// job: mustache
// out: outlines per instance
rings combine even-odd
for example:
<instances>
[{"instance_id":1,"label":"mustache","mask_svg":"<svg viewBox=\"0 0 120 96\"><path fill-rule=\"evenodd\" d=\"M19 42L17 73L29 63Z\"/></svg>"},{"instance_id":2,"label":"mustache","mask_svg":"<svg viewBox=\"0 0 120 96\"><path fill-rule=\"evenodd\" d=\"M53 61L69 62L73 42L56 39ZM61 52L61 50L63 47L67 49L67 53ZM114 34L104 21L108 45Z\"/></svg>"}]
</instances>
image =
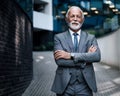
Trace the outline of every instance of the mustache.
<instances>
[{"instance_id":1,"label":"mustache","mask_svg":"<svg viewBox=\"0 0 120 96\"><path fill-rule=\"evenodd\" d=\"M76 21L72 21L69 23L74 24L80 24L80 23Z\"/></svg>"},{"instance_id":2,"label":"mustache","mask_svg":"<svg viewBox=\"0 0 120 96\"><path fill-rule=\"evenodd\" d=\"M68 25L71 29L76 30L77 30L81 28L82 25L83 24L77 21L71 21L71 23L70 21Z\"/></svg>"}]
</instances>

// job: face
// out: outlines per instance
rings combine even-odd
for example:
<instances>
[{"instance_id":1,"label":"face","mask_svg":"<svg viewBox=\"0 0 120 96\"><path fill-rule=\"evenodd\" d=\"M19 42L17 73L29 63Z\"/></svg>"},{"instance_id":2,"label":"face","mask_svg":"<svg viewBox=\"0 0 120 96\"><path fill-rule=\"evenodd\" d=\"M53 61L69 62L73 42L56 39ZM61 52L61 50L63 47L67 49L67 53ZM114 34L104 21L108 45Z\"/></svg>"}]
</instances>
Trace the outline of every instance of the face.
<instances>
[{"instance_id":1,"label":"face","mask_svg":"<svg viewBox=\"0 0 120 96\"><path fill-rule=\"evenodd\" d=\"M74 31L74 32L79 30L81 27L84 20L83 16L82 18L82 14L80 10L81 9L76 8L72 8L72 10L71 8L68 14L68 18L67 19L68 25L70 28L70 29Z\"/></svg>"}]
</instances>

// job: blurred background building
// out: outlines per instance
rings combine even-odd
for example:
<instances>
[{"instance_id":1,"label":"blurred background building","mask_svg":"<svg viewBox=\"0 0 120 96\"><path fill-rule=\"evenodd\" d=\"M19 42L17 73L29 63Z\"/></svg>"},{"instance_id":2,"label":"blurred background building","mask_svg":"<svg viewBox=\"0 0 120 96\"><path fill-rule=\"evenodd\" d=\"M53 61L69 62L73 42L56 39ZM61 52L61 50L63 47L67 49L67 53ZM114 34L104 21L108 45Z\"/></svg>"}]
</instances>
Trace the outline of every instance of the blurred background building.
<instances>
[{"instance_id":1,"label":"blurred background building","mask_svg":"<svg viewBox=\"0 0 120 96\"><path fill-rule=\"evenodd\" d=\"M33 4L32 0L0 0L0 96L21 96L21 95L29 85L30 84L32 79L33 79L33 67L32 60L33 62L32 55L32 50L33 46L32 41L32 35L33 25L32 20L33 14L32 16L33 10Z\"/></svg>"},{"instance_id":2,"label":"blurred background building","mask_svg":"<svg viewBox=\"0 0 120 96\"><path fill-rule=\"evenodd\" d=\"M120 14L120 4L119 0L34 0L34 4L33 21L34 28L33 39L33 45L34 43L33 49L36 50L51 50L53 45L52 40L53 42L53 35L56 33L64 32L67 28L67 25L64 18L67 10L68 10L69 7L74 5L78 6L83 10L85 17L85 21L82 27L82 29L92 34L95 34L96 37L100 37L107 34L112 32L118 29L120 24L120 18L119 20Z\"/></svg>"},{"instance_id":3,"label":"blurred background building","mask_svg":"<svg viewBox=\"0 0 120 96\"><path fill-rule=\"evenodd\" d=\"M49 50L53 49L53 1L51 0L34 0L33 19L34 32L33 33L33 43L34 45L33 50Z\"/></svg>"}]
</instances>

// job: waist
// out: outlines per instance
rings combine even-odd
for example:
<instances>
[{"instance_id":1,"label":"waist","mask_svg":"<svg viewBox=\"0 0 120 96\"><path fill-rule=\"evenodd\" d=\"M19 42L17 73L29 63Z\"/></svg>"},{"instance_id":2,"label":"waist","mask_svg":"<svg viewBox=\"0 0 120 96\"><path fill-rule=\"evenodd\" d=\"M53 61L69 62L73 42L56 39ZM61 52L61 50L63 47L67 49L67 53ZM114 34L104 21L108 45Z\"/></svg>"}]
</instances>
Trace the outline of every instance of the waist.
<instances>
[{"instance_id":1,"label":"waist","mask_svg":"<svg viewBox=\"0 0 120 96\"><path fill-rule=\"evenodd\" d=\"M71 68L79 69L83 69L87 66L91 66L93 64L91 63L78 63L76 64L72 65L74 66L57 66L60 68L68 68L73 69Z\"/></svg>"}]
</instances>

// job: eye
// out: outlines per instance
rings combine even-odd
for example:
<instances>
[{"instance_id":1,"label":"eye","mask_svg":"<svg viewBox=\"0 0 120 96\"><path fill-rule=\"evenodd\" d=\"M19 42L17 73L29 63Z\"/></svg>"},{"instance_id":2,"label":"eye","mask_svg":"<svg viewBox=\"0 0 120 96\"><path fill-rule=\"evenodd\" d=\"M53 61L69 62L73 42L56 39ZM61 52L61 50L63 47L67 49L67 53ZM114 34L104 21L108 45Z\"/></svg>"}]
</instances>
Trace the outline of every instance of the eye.
<instances>
[{"instance_id":1,"label":"eye","mask_svg":"<svg viewBox=\"0 0 120 96\"><path fill-rule=\"evenodd\" d=\"M72 18L76 16L72 15L70 17Z\"/></svg>"},{"instance_id":2,"label":"eye","mask_svg":"<svg viewBox=\"0 0 120 96\"><path fill-rule=\"evenodd\" d=\"M78 15L77 14L77 18L82 18L82 16Z\"/></svg>"}]
</instances>

